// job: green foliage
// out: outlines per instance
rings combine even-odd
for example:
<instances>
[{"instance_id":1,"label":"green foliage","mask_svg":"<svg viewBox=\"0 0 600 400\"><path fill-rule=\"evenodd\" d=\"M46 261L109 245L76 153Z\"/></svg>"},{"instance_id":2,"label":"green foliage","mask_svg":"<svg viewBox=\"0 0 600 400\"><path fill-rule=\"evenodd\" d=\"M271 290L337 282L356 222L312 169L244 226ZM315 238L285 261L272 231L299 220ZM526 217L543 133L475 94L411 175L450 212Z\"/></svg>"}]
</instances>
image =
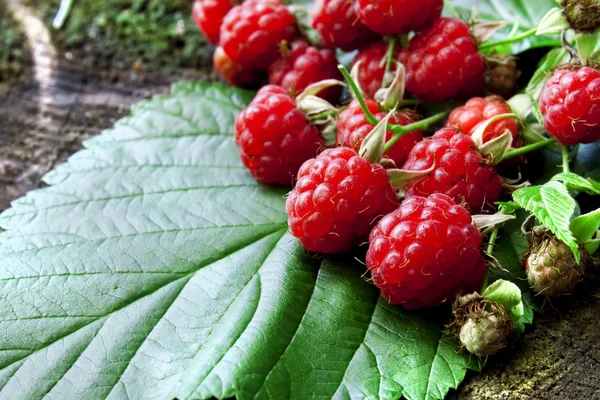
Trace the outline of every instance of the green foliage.
<instances>
[{"instance_id":1,"label":"green foliage","mask_svg":"<svg viewBox=\"0 0 600 400\"><path fill-rule=\"evenodd\" d=\"M563 183L556 181L552 181L540 186L533 186L521 188L513 193L513 199L524 208L534 214L539 221L550 229L557 237L568 245L573 250L577 262L579 262L580 256L578 245L575 238L571 232L569 226L570 220L575 210L576 205L575 201L569 194L567 189Z\"/></svg>"},{"instance_id":2,"label":"green foliage","mask_svg":"<svg viewBox=\"0 0 600 400\"><path fill-rule=\"evenodd\" d=\"M199 398L222 397L296 398L325 397L399 399L441 399L464 378L470 357L456 352L456 344L442 335L446 312L408 312L383 300L374 286L360 279L364 268L351 259L314 259L287 232L284 191L256 184L240 163L232 134L234 115L251 99L251 93L219 85L195 83L176 85L172 96L158 97L134 107L132 115L87 144L87 148L45 178L50 187L29 194L1 216L0 266L3 297L0 304L1 391L6 395L28 398L54 397L69 398L75 393L84 398L126 397L133 398Z\"/></svg>"},{"instance_id":3,"label":"green foliage","mask_svg":"<svg viewBox=\"0 0 600 400\"><path fill-rule=\"evenodd\" d=\"M453 0L446 3L446 15L456 14L466 20L471 19L474 9L479 20L491 21L507 21L510 25L496 33L490 41L505 39L512 33L518 35L536 27L538 23L550 9L556 6L555 0L538 0L534 1L512 0ZM526 50L539 47L560 46L560 41L557 35L542 35L540 36L532 36L514 43L500 47L496 49L499 53L508 54L518 54ZM516 33L511 31L517 25Z\"/></svg>"},{"instance_id":4,"label":"green foliage","mask_svg":"<svg viewBox=\"0 0 600 400\"><path fill-rule=\"evenodd\" d=\"M192 67L210 65L211 61L207 45L191 18L191 1L187 0L164 1L156 0L76 0L62 29L52 32L59 43L68 48L83 48L98 55L100 59L107 58L122 67L129 67L137 60L151 62L155 65L178 65ZM49 27L60 5L60 0L45 1L41 0L28 0L43 13Z\"/></svg>"}]
</instances>

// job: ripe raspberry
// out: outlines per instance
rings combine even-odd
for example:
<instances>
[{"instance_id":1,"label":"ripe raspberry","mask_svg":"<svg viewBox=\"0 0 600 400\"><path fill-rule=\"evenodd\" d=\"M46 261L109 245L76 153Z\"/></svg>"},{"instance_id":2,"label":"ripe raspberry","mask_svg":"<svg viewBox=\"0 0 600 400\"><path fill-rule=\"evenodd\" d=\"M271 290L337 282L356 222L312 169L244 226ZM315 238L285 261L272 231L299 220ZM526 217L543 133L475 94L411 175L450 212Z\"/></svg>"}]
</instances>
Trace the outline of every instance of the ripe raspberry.
<instances>
[{"instance_id":1,"label":"ripe raspberry","mask_svg":"<svg viewBox=\"0 0 600 400\"><path fill-rule=\"evenodd\" d=\"M195 0L192 11L192 15L196 25L210 43L215 44L219 43L219 36L221 24L225 16L232 7L239 3L234 0Z\"/></svg>"},{"instance_id":2,"label":"ripe raspberry","mask_svg":"<svg viewBox=\"0 0 600 400\"><path fill-rule=\"evenodd\" d=\"M244 164L258 181L270 184L290 184L303 162L313 157L324 142L316 127L310 125L301 110L297 108L292 98L280 87L273 85L267 85L260 90L249 106L240 113L236 119L234 132L236 142L240 148L240 156Z\"/></svg>"},{"instance_id":3,"label":"ripe raspberry","mask_svg":"<svg viewBox=\"0 0 600 400\"><path fill-rule=\"evenodd\" d=\"M214 68L224 79L230 85L242 87L249 87L258 86L263 79L263 73L252 70L247 70L237 63L233 62L224 51L221 46L217 46L213 55L213 64Z\"/></svg>"},{"instance_id":4,"label":"ripe raspberry","mask_svg":"<svg viewBox=\"0 0 600 400\"><path fill-rule=\"evenodd\" d=\"M422 100L428 102L441 102L452 99L459 99L477 96L483 92L485 83L483 57L477 52L477 42L471 35L467 24L459 20L448 18L439 18L432 27L418 34L411 39L406 64L406 88Z\"/></svg>"},{"instance_id":5,"label":"ripe raspberry","mask_svg":"<svg viewBox=\"0 0 600 400\"><path fill-rule=\"evenodd\" d=\"M369 239L370 245L366 257L366 263L371 272L374 283L381 291L384 298L393 304L399 304L408 309L436 306L446 301L452 301L461 292L470 292L478 289L486 272L486 263L479 248L482 242L482 237L478 229L472 224L469 212L462 206L456 205L450 197L437 193L426 197L414 196L403 201L400 207L390 214L386 215L372 231Z\"/></svg>"},{"instance_id":6,"label":"ripe raspberry","mask_svg":"<svg viewBox=\"0 0 600 400\"><path fill-rule=\"evenodd\" d=\"M484 98L476 97L471 99L463 106L457 108L452 111L447 121L445 126L459 129L469 135L472 135L478 127L489 119L498 115L512 113L511 109L505 101L499 96L489 96ZM495 122L489 125L486 129L483 135L483 144L500 136L508 129L513 137L512 147L517 147L519 141L517 120L514 118L507 118Z\"/></svg>"},{"instance_id":7,"label":"ripe raspberry","mask_svg":"<svg viewBox=\"0 0 600 400\"><path fill-rule=\"evenodd\" d=\"M443 6L443 0L423 0L419 1L411 0L357 0L355 4L356 11L361 20L372 30L383 35L395 35L408 33L412 31L418 32L430 26L440 17Z\"/></svg>"},{"instance_id":8,"label":"ripe raspberry","mask_svg":"<svg viewBox=\"0 0 600 400\"><path fill-rule=\"evenodd\" d=\"M572 294L576 286L581 280L585 271L589 258L588 254L582 249L581 262L577 264L573 251L546 228L541 225L533 229L533 239L529 250L525 257L525 267L528 281L535 293L553 297Z\"/></svg>"},{"instance_id":9,"label":"ripe raspberry","mask_svg":"<svg viewBox=\"0 0 600 400\"><path fill-rule=\"evenodd\" d=\"M324 49L320 50L314 47L309 46L305 41L299 40L292 43L290 49L283 49L284 55L271 65L269 72L269 83L281 86L289 92L295 95L300 94L308 85L327 79L336 79L340 80L343 77L337 67L338 64L334 52L328 49ZM341 86L335 86L322 91L319 96L333 103L337 101L341 93Z\"/></svg>"},{"instance_id":10,"label":"ripe raspberry","mask_svg":"<svg viewBox=\"0 0 600 400\"><path fill-rule=\"evenodd\" d=\"M558 68L546 83L539 100L540 110L544 117L544 124L548 132L564 145L572 145L580 143L590 143L600 140L600 71L589 67Z\"/></svg>"},{"instance_id":11,"label":"ripe raspberry","mask_svg":"<svg viewBox=\"0 0 600 400\"><path fill-rule=\"evenodd\" d=\"M281 41L289 41L293 39L296 33L294 15L278 0L249 0L230 10L223 20L220 33L220 44L232 61L240 64L245 68L266 70L272 62L278 58Z\"/></svg>"},{"instance_id":12,"label":"ripe raspberry","mask_svg":"<svg viewBox=\"0 0 600 400\"><path fill-rule=\"evenodd\" d=\"M377 42L361 50L356 57L353 63L353 66L360 61L361 63L358 73L358 83L360 87L367 96L373 98L378 90L382 87L385 71L385 59L388 49L388 44L381 42ZM398 57L399 51L395 51L394 58Z\"/></svg>"},{"instance_id":13,"label":"ripe raspberry","mask_svg":"<svg viewBox=\"0 0 600 400\"><path fill-rule=\"evenodd\" d=\"M340 113L338 120L336 143L358 150L366 136L373 130L374 126L366 121L366 117L362 109L358 100L354 99L346 109ZM393 145L384 155L393 160L397 165L401 166L406 160L409 153L416 144L422 140L423 136L422 130L418 130L409 133L404 136ZM418 119L415 113L410 110L400 110L391 117L390 123L401 125L407 125L418 121ZM365 99L368 108L378 120L382 120L386 116L386 112L381 112L375 100ZM396 134L389 130L386 135L386 141Z\"/></svg>"},{"instance_id":14,"label":"ripe raspberry","mask_svg":"<svg viewBox=\"0 0 600 400\"><path fill-rule=\"evenodd\" d=\"M458 204L465 202L471 212L475 214L495 208L494 203L498 200L502 190L502 183L501 179L492 166L484 159L471 137L454 129L444 127L433 136L417 143L410 153L402 169L416 171L428 169L435 163L435 168L428 177L409 188L406 192L406 197L419 196L426 196L436 192L448 194Z\"/></svg>"},{"instance_id":15,"label":"ripe raspberry","mask_svg":"<svg viewBox=\"0 0 600 400\"><path fill-rule=\"evenodd\" d=\"M371 164L350 148L341 147L326 150L317 157L305 162L300 169L297 183L287 199L286 207L290 232L300 239L302 246L311 251L332 254L345 252L367 240L370 231L380 217L394 210L399 205L396 195L390 184L385 168L378 164Z\"/></svg>"},{"instance_id":16,"label":"ripe raspberry","mask_svg":"<svg viewBox=\"0 0 600 400\"><path fill-rule=\"evenodd\" d=\"M339 48L345 51L351 51L378 40L380 36L373 32L358 19L352 1L344 0L316 0L314 3L310 13L311 24L316 31L318 31L322 38L324 46L332 49Z\"/></svg>"}]
</instances>

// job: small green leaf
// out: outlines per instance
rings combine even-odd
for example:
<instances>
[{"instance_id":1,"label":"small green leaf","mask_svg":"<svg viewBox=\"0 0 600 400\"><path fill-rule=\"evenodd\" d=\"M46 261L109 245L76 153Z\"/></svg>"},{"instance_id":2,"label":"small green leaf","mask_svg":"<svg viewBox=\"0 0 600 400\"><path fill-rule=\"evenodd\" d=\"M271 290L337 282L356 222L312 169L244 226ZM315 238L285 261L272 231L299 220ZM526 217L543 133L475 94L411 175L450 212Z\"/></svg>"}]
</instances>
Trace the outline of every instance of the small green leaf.
<instances>
[{"instance_id":1,"label":"small green leaf","mask_svg":"<svg viewBox=\"0 0 600 400\"><path fill-rule=\"evenodd\" d=\"M379 163L383 156L384 152L387 130L387 126L391 117L395 113L395 109L393 109L380 121L364 139L359 150L360 155L368 160L372 163Z\"/></svg>"},{"instance_id":2,"label":"small green leaf","mask_svg":"<svg viewBox=\"0 0 600 400\"><path fill-rule=\"evenodd\" d=\"M572 220L570 224L570 229L573 234L577 240L581 243L585 243L589 241L593 238L597 231L600 227L600 209L591 212L577 217Z\"/></svg>"},{"instance_id":3,"label":"small green leaf","mask_svg":"<svg viewBox=\"0 0 600 400\"><path fill-rule=\"evenodd\" d=\"M600 237L596 239L593 239L584 244L584 247L589 254L595 254L596 252L600 247ZM596 236L600 236L600 230L596 235Z\"/></svg>"},{"instance_id":4,"label":"small green leaf","mask_svg":"<svg viewBox=\"0 0 600 400\"><path fill-rule=\"evenodd\" d=\"M503 214L509 214L507 215L513 214L519 209L522 207L517 203L513 201L508 201L510 202L499 202L495 203L499 206L499 212Z\"/></svg>"},{"instance_id":5,"label":"small green leaf","mask_svg":"<svg viewBox=\"0 0 600 400\"><path fill-rule=\"evenodd\" d=\"M524 309L521 291L518 286L511 282L506 280L501 279L494 282L487 288L483 294L484 297L491 301L499 303L508 311L509 311L513 320L518 321L524 314Z\"/></svg>"},{"instance_id":6,"label":"small green leaf","mask_svg":"<svg viewBox=\"0 0 600 400\"><path fill-rule=\"evenodd\" d=\"M590 63L597 62L599 57L600 49L600 30L590 34L586 34L582 33L576 36L576 42L578 51L581 58L584 63Z\"/></svg>"},{"instance_id":7,"label":"small green leaf","mask_svg":"<svg viewBox=\"0 0 600 400\"><path fill-rule=\"evenodd\" d=\"M578 263L580 256L578 245L570 229L570 219L574 212L576 207L575 201L569 194L567 189L563 183L556 181L551 181L541 186L532 186L519 189L513 193L513 199L523 207L534 214L538 220L549 228L557 237L568 245L573 251Z\"/></svg>"},{"instance_id":8,"label":"small green leaf","mask_svg":"<svg viewBox=\"0 0 600 400\"><path fill-rule=\"evenodd\" d=\"M590 194L600 194L600 183L590 178L586 179L574 173L571 172L567 173L560 173L554 176L551 180L563 182L569 190L589 193Z\"/></svg>"}]
</instances>

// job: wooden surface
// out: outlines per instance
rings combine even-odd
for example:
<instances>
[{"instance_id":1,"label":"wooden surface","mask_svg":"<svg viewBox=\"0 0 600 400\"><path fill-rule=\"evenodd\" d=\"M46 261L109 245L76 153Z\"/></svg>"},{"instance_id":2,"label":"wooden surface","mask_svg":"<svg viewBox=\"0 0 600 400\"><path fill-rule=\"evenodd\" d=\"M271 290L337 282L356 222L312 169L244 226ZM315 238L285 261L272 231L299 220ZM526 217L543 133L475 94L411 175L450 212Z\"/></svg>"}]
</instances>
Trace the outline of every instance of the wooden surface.
<instances>
[{"instance_id":1,"label":"wooden surface","mask_svg":"<svg viewBox=\"0 0 600 400\"><path fill-rule=\"evenodd\" d=\"M34 54L22 78L0 84L0 210L6 209L11 201L34 189L42 187L41 176L82 147L83 140L97 134L128 113L130 105L157 93L167 93L172 82L187 79L216 79L211 71L172 70L148 72L144 65L123 70L106 68L97 70L87 54L64 53L38 38L30 43ZM544 315L538 315L534 327L528 327L527 332L515 346L488 360L483 374L470 373L462 386L449 395L453 399L600 399L600 279L594 271L579 288L576 295L545 306ZM0 17L6 17L9 4L13 14L19 2L11 0L0 0ZM30 14L35 16L35 10L27 9Z\"/></svg>"}]
</instances>

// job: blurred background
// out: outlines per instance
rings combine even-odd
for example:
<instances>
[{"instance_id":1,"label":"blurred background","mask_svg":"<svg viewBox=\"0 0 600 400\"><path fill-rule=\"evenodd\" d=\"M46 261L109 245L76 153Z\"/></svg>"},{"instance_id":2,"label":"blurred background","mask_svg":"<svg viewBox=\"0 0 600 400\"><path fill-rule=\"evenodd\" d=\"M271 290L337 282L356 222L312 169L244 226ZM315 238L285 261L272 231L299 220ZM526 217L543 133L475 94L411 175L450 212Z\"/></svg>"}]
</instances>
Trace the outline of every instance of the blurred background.
<instances>
[{"instance_id":1,"label":"blurred background","mask_svg":"<svg viewBox=\"0 0 600 400\"><path fill-rule=\"evenodd\" d=\"M0 211L7 208L12 200L41 185L41 176L80 148L83 140L100 132L128 113L130 105L158 93L168 93L171 82L192 79L216 80L212 72L212 49L199 33L191 17L192 0L75 0L61 29L53 29L52 23L59 9L60 0L0 0Z\"/></svg>"}]
</instances>

